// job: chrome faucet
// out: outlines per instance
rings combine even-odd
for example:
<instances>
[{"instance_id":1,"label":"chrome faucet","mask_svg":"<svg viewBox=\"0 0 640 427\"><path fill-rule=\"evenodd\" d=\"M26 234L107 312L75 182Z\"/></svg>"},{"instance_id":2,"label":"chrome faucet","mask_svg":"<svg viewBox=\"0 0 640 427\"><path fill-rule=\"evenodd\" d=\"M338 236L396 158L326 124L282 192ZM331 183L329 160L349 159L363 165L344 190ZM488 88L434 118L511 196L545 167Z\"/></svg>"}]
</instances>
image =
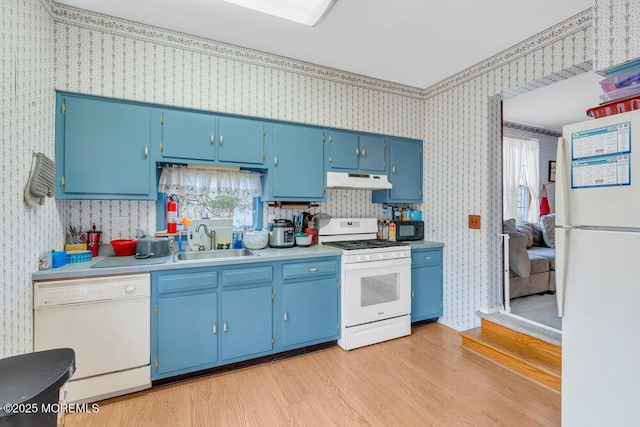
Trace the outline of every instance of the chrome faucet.
<instances>
[{"instance_id":1,"label":"chrome faucet","mask_svg":"<svg viewBox=\"0 0 640 427\"><path fill-rule=\"evenodd\" d=\"M201 227L204 227L205 231L205 234L210 238L211 244L211 250L215 250L216 249L215 244L215 233L216 235L215 229L214 229L210 231L205 223L199 223L195 229L195 232L198 232ZM205 245L199 245L198 250L203 251L205 247L203 246Z\"/></svg>"}]
</instances>

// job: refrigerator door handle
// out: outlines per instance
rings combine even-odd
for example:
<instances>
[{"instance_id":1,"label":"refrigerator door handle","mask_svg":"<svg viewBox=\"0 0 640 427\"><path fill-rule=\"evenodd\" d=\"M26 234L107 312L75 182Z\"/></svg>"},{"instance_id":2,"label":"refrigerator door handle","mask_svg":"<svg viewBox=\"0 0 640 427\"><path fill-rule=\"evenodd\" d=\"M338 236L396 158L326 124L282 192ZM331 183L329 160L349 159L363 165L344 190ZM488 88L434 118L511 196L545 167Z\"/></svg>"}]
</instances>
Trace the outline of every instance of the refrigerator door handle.
<instances>
[{"instance_id":1,"label":"refrigerator door handle","mask_svg":"<svg viewBox=\"0 0 640 427\"><path fill-rule=\"evenodd\" d=\"M561 227L555 227L555 243L556 254L555 267L556 293L558 312L558 317L563 317L564 313L564 305L566 285L567 282L566 277L568 257L570 241L570 230L572 229Z\"/></svg>"},{"instance_id":2,"label":"refrigerator door handle","mask_svg":"<svg viewBox=\"0 0 640 427\"><path fill-rule=\"evenodd\" d=\"M560 226L570 225L569 220L569 203L568 205L569 191L567 170L570 166L567 162L565 154L566 153L565 148L566 141L563 137L559 137L557 146L556 169L555 195L556 199L556 224Z\"/></svg>"}]
</instances>

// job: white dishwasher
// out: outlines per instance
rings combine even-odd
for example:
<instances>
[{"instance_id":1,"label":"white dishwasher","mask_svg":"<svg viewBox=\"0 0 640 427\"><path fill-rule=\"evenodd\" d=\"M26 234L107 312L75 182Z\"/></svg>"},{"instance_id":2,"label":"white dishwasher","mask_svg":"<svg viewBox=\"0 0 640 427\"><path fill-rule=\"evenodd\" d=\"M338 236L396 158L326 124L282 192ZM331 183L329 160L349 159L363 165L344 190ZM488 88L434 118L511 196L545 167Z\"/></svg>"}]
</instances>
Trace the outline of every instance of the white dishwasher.
<instances>
[{"instance_id":1,"label":"white dishwasher","mask_svg":"<svg viewBox=\"0 0 640 427\"><path fill-rule=\"evenodd\" d=\"M69 382L68 401L78 403L86 403L145 389L150 387L150 274L136 274L119 276L34 282L34 351L62 348L72 348L75 352L77 370Z\"/></svg>"}]
</instances>

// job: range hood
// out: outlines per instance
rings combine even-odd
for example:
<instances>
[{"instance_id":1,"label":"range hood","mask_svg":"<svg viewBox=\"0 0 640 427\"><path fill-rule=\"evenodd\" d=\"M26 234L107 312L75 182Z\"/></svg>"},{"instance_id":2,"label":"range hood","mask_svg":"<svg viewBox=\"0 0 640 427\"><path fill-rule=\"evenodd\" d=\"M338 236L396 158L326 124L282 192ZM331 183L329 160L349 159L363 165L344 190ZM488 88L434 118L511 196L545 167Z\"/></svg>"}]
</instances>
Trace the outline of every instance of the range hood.
<instances>
[{"instance_id":1,"label":"range hood","mask_svg":"<svg viewBox=\"0 0 640 427\"><path fill-rule=\"evenodd\" d=\"M369 189L373 190L384 189L391 189L392 185L388 180L387 175L359 174L339 172L327 172L327 188L354 189Z\"/></svg>"}]
</instances>

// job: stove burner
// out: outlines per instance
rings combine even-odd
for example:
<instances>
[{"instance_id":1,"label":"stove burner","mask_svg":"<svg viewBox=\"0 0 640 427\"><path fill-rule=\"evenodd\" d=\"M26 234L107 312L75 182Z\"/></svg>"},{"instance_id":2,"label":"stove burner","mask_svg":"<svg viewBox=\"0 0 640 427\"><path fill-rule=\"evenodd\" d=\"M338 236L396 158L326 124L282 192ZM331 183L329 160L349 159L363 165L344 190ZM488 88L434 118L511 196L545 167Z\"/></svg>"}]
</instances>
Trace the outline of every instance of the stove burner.
<instances>
[{"instance_id":1,"label":"stove burner","mask_svg":"<svg viewBox=\"0 0 640 427\"><path fill-rule=\"evenodd\" d=\"M322 244L336 247L345 250L351 250L370 249L391 247L398 246L407 246L406 243L396 242L383 240L369 239L367 240L339 241L333 242L324 242Z\"/></svg>"}]
</instances>

